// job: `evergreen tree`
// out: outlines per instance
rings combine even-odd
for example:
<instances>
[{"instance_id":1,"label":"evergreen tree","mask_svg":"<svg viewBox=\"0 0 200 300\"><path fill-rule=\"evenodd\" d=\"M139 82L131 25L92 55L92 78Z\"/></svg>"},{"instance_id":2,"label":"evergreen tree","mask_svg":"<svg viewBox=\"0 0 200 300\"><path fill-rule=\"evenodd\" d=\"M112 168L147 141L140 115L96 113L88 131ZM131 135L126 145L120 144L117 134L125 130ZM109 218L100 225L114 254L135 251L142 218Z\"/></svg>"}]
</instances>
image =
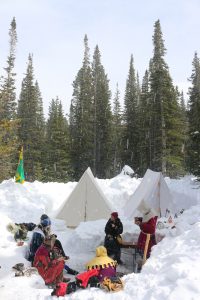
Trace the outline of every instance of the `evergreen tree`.
<instances>
[{"instance_id":1,"label":"evergreen tree","mask_svg":"<svg viewBox=\"0 0 200 300\"><path fill-rule=\"evenodd\" d=\"M12 121L8 121L4 119L5 120L0 120L0 170L1 168L0 177L0 182L4 180L9 179L14 176L17 166L18 161L16 156L17 152L18 142L16 135L16 130L15 123Z\"/></svg>"},{"instance_id":2,"label":"evergreen tree","mask_svg":"<svg viewBox=\"0 0 200 300\"><path fill-rule=\"evenodd\" d=\"M33 56L29 55L27 69L25 77L22 82L21 91L18 106L18 117L20 120L20 125L18 134L20 140L24 147L24 160L25 176L28 181L41 180L42 178L42 156L41 158L42 150L42 146L44 138L44 126L43 128L44 121L42 105L42 99L37 81L34 85L34 73L33 66L32 57Z\"/></svg>"},{"instance_id":3,"label":"evergreen tree","mask_svg":"<svg viewBox=\"0 0 200 300\"><path fill-rule=\"evenodd\" d=\"M112 120L112 165L113 167L112 172L112 176L116 176L121 171L122 167L121 155L123 150L122 141L122 111L120 103L120 92L118 88L118 83L117 85L114 100Z\"/></svg>"},{"instance_id":4,"label":"evergreen tree","mask_svg":"<svg viewBox=\"0 0 200 300\"><path fill-rule=\"evenodd\" d=\"M167 132L167 174L171 177L183 176L185 173L185 144L187 137L187 120L182 109L181 104L180 93L177 88L175 88L174 97L174 102L170 103L169 110L170 113L169 116L168 124L166 132Z\"/></svg>"},{"instance_id":5,"label":"evergreen tree","mask_svg":"<svg viewBox=\"0 0 200 300\"><path fill-rule=\"evenodd\" d=\"M94 128L93 117L94 119L93 110L93 93L92 76L92 72L89 54L88 39L86 35L84 38L84 57L82 66L77 75L73 83L73 97L71 101L70 112L69 126L70 130L70 143L71 163L74 174L74 179L78 180L83 173L89 166L93 166L94 162Z\"/></svg>"},{"instance_id":6,"label":"evergreen tree","mask_svg":"<svg viewBox=\"0 0 200 300\"><path fill-rule=\"evenodd\" d=\"M14 176L15 171L17 163L16 156L18 144L16 136L16 132L18 124L16 117L16 110L15 75L14 71L15 61L15 52L17 40L16 25L15 18L13 18L9 32L9 38L10 36L9 45L9 54L7 60L7 65L4 69L5 75L1 77L0 94L0 161L1 171L0 180L7 179Z\"/></svg>"},{"instance_id":7,"label":"evergreen tree","mask_svg":"<svg viewBox=\"0 0 200 300\"><path fill-rule=\"evenodd\" d=\"M186 168L187 170L187 161L186 163L187 157L187 151L186 149L188 141L188 120L187 113L184 96L183 91L181 93L178 91L178 87L176 87L176 89L178 100L180 114L180 118L182 126L182 128L180 128L181 132L182 137L183 136L181 152L183 156L183 173L184 175Z\"/></svg>"},{"instance_id":8,"label":"evergreen tree","mask_svg":"<svg viewBox=\"0 0 200 300\"><path fill-rule=\"evenodd\" d=\"M124 139L123 164L127 164L133 168L137 173L139 166L139 162L138 145L139 139L138 116L138 86L135 74L135 71L133 63L133 57L131 54L131 57L128 78L126 84L124 104L124 135L123 133Z\"/></svg>"},{"instance_id":9,"label":"evergreen tree","mask_svg":"<svg viewBox=\"0 0 200 300\"><path fill-rule=\"evenodd\" d=\"M139 73L137 71L136 83L136 87L137 101L137 105L139 105L141 93L141 90L139 77Z\"/></svg>"},{"instance_id":10,"label":"evergreen tree","mask_svg":"<svg viewBox=\"0 0 200 300\"><path fill-rule=\"evenodd\" d=\"M111 93L109 89L109 82L105 73L104 68L101 63L101 55L98 46L96 46L93 57L92 70L93 80L94 98L94 164L93 169L94 175L103 178L110 177L111 157L111 117L112 117L110 101Z\"/></svg>"},{"instance_id":11,"label":"evergreen tree","mask_svg":"<svg viewBox=\"0 0 200 300\"><path fill-rule=\"evenodd\" d=\"M36 109L36 128L38 136L37 137L38 144L37 145L38 154L37 157L37 161L35 161L35 168L34 166L35 174L35 178L37 178L37 180L43 181L44 179L44 171L45 167L46 157L45 142L44 144L45 138L45 127L46 125L44 116L43 105L43 101L38 82L36 79L35 86L35 94L37 106Z\"/></svg>"},{"instance_id":12,"label":"evergreen tree","mask_svg":"<svg viewBox=\"0 0 200 300\"><path fill-rule=\"evenodd\" d=\"M151 146L150 144L151 162L150 167L157 171L161 171L165 174L173 176L179 175L179 169L182 168L183 156L181 152L182 143L184 138L180 133L180 129L182 125L180 117L180 114L177 96L169 72L168 67L164 59L166 51L164 44L160 23L159 20L155 22L153 39L154 49L154 54L150 64L150 104L151 108L150 125L150 134Z\"/></svg>"},{"instance_id":13,"label":"evergreen tree","mask_svg":"<svg viewBox=\"0 0 200 300\"><path fill-rule=\"evenodd\" d=\"M2 119L11 120L15 119L16 115L16 97L15 88L16 90L15 83L15 79L16 73L13 72L15 61L15 55L17 39L16 27L16 23L15 18L13 18L9 32L10 39L9 44L10 48L9 49L9 54L7 60L7 67L4 68L6 74L3 78L1 86L1 90L0 97L1 105L0 118Z\"/></svg>"},{"instance_id":14,"label":"evergreen tree","mask_svg":"<svg viewBox=\"0 0 200 300\"><path fill-rule=\"evenodd\" d=\"M49 117L47 121L47 128L46 147L46 151L45 180L51 181L64 182L68 181L70 178L69 155L69 131L68 124L63 112L61 101L57 98L52 100L49 110Z\"/></svg>"},{"instance_id":15,"label":"evergreen tree","mask_svg":"<svg viewBox=\"0 0 200 300\"><path fill-rule=\"evenodd\" d=\"M138 121L140 130L139 141L139 158L140 156L139 172L138 172L142 178L150 164L150 160L151 158L150 151L150 142L151 144L150 135L150 117L149 88L149 74L147 69L143 78L141 92L139 105L138 114Z\"/></svg>"},{"instance_id":16,"label":"evergreen tree","mask_svg":"<svg viewBox=\"0 0 200 300\"><path fill-rule=\"evenodd\" d=\"M200 62L196 52L192 63L193 67L192 74L190 78L192 86L189 89L189 100L188 105L189 109L188 114L189 127L188 154L188 165L190 172L199 177L200 177Z\"/></svg>"},{"instance_id":17,"label":"evergreen tree","mask_svg":"<svg viewBox=\"0 0 200 300\"><path fill-rule=\"evenodd\" d=\"M37 126L41 134L42 134L41 139L43 138L44 134L45 121L43 107L43 101L40 90L39 85L37 80L36 79L35 86L35 91L37 103L36 112L37 110L37 118L36 120Z\"/></svg>"}]
</instances>

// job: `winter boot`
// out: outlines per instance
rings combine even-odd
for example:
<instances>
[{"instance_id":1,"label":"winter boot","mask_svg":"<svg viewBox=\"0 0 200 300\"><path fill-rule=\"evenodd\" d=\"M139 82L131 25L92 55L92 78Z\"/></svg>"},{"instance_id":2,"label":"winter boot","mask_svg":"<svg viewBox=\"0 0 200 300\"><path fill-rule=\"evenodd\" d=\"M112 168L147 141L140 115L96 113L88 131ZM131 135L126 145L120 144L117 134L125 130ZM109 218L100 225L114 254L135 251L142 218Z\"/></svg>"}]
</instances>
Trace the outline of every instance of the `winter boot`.
<instances>
[{"instance_id":1,"label":"winter boot","mask_svg":"<svg viewBox=\"0 0 200 300\"><path fill-rule=\"evenodd\" d=\"M62 282L58 283L51 294L51 296L55 296L54 295L58 297L61 296L65 296L67 294L71 294L69 293L75 292L77 287L75 282L67 283Z\"/></svg>"},{"instance_id":2,"label":"winter boot","mask_svg":"<svg viewBox=\"0 0 200 300\"><path fill-rule=\"evenodd\" d=\"M72 269L66 265L64 267L65 271L66 270L68 274L73 275L77 275L79 272L75 270Z\"/></svg>"}]
</instances>

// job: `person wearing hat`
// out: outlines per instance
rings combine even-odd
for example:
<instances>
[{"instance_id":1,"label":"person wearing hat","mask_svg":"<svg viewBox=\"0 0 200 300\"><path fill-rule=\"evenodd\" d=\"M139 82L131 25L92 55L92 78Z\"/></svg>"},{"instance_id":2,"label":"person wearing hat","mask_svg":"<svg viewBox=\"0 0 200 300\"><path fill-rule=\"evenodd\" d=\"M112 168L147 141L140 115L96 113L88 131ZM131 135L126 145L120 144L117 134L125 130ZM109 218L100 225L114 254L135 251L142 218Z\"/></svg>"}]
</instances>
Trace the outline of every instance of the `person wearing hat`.
<instances>
[{"instance_id":1,"label":"person wearing hat","mask_svg":"<svg viewBox=\"0 0 200 300\"><path fill-rule=\"evenodd\" d=\"M51 235L51 221L49 217L45 214L43 214L40 218L40 223L35 229L33 233L32 238L30 243L30 247L28 256L28 260L33 264L35 254L40 245L42 244L45 238ZM54 244L54 256L57 257L62 257L67 260L69 258L65 253L62 246L61 242L58 240L56 235L54 235L55 239ZM75 275L79 272L75 270L70 268L66 263L64 267L68 274Z\"/></svg>"},{"instance_id":2,"label":"person wearing hat","mask_svg":"<svg viewBox=\"0 0 200 300\"><path fill-rule=\"evenodd\" d=\"M105 235L104 245L107 250L108 256L112 257L113 259L117 261L118 264L122 264L121 257L121 247L119 242L118 241L119 236L122 234L123 230L123 225L119 217L117 212L112 212L110 218L106 224L105 229L106 237Z\"/></svg>"},{"instance_id":3,"label":"person wearing hat","mask_svg":"<svg viewBox=\"0 0 200 300\"><path fill-rule=\"evenodd\" d=\"M112 258L108 257L107 253L107 249L103 246L100 246L96 248L96 256L88 262L87 262L86 266L87 270L97 269L99 272L97 277L101 283L105 277L112 277L116 276L116 265L117 263Z\"/></svg>"},{"instance_id":4,"label":"person wearing hat","mask_svg":"<svg viewBox=\"0 0 200 300\"><path fill-rule=\"evenodd\" d=\"M141 218L136 217L135 220L135 224L139 226L141 231L138 238L137 244L137 248L142 256L145 254L146 258L150 258L151 249L156 243L155 232L156 228L157 218L158 218L154 210L151 208L142 200L139 206L138 207L138 211L142 214Z\"/></svg>"},{"instance_id":5,"label":"person wearing hat","mask_svg":"<svg viewBox=\"0 0 200 300\"><path fill-rule=\"evenodd\" d=\"M34 228L33 233L30 244L29 252L28 256L28 260L33 264L34 257L36 252L39 247L43 242L46 236L48 236L50 232L51 221L49 217L47 215L47 218L40 219L40 224Z\"/></svg>"},{"instance_id":6,"label":"person wearing hat","mask_svg":"<svg viewBox=\"0 0 200 300\"><path fill-rule=\"evenodd\" d=\"M50 235L49 237L45 237L43 241L42 245L40 245L35 254L33 265L33 267L37 268L38 272L44 280L46 285L50 285L65 281L69 281L70 280L63 277L64 262L64 258L62 257L58 258L54 258L51 254L55 243L56 238L55 235Z\"/></svg>"}]
</instances>

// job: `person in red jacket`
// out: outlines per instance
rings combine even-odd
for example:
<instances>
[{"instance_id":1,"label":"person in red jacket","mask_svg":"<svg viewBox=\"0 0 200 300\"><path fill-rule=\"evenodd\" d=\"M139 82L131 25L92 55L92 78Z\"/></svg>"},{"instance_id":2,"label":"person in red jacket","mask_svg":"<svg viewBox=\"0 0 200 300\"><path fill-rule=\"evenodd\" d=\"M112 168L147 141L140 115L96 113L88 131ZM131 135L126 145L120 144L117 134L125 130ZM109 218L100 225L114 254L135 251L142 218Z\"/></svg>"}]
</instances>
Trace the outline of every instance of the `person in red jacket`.
<instances>
[{"instance_id":1,"label":"person in red jacket","mask_svg":"<svg viewBox=\"0 0 200 300\"><path fill-rule=\"evenodd\" d=\"M142 202L138 209L142 213L143 217L142 218L136 217L135 219L135 223L139 226L141 231L138 238L137 244L137 248L140 254L143 256L145 255L145 259L150 257L151 250L152 246L156 245L155 231L156 229L157 218L156 214L153 209L149 208L144 202Z\"/></svg>"},{"instance_id":2,"label":"person in red jacket","mask_svg":"<svg viewBox=\"0 0 200 300\"><path fill-rule=\"evenodd\" d=\"M65 262L63 257L57 258L52 258L52 251L56 239L55 236L50 236L45 238L43 243L38 249L36 252L34 259L33 266L37 268L38 272L44 280L46 285L52 285L64 281L63 275L63 271Z\"/></svg>"}]
</instances>

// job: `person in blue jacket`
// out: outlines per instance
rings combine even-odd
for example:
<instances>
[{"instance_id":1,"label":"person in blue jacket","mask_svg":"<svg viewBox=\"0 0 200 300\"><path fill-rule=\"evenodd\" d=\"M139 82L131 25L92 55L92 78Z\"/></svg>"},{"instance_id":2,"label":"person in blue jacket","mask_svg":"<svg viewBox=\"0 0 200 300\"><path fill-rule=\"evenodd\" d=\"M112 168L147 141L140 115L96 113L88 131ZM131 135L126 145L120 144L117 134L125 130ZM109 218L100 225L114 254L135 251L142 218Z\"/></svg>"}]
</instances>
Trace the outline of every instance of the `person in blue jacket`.
<instances>
[{"instance_id":1,"label":"person in blue jacket","mask_svg":"<svg viewBox=\"0 0 200 300\"><path fill-rule=\"evenodd\" d=\"M41 245L44 241L45 238L51 235L51 221L49 217L45 214L43 214L40 218L40 224L34 229L32 237L30 244L28 259L32 264L33 265L35 254L37 250ZM56 235L54 235L56 239L55 241L54 248L54 252L56 256L61 256L66 260L70 258L65 254L61 242L58 240ZM71 269L66 263L64 267L68 274L75 275L79 274L78 273L78 272L72 269Z\"/></svg>"},{"instance_id":2,"label":"person in blue jacket","mask_svg":"<svg viewBox=\"0 0 200 300\"><path fill-rule=\"evenodd\" d=\"M38 226L37 225L33 231L32 240L31 238L29 253L28 260L32 263L33 263L35 254L40 245L42 244L45 238L48 234L50 231L51 220L47 217L48 218L42 218L43 215L42 215L40 220L40 224Z\"/></svg>"}]
</instances>

